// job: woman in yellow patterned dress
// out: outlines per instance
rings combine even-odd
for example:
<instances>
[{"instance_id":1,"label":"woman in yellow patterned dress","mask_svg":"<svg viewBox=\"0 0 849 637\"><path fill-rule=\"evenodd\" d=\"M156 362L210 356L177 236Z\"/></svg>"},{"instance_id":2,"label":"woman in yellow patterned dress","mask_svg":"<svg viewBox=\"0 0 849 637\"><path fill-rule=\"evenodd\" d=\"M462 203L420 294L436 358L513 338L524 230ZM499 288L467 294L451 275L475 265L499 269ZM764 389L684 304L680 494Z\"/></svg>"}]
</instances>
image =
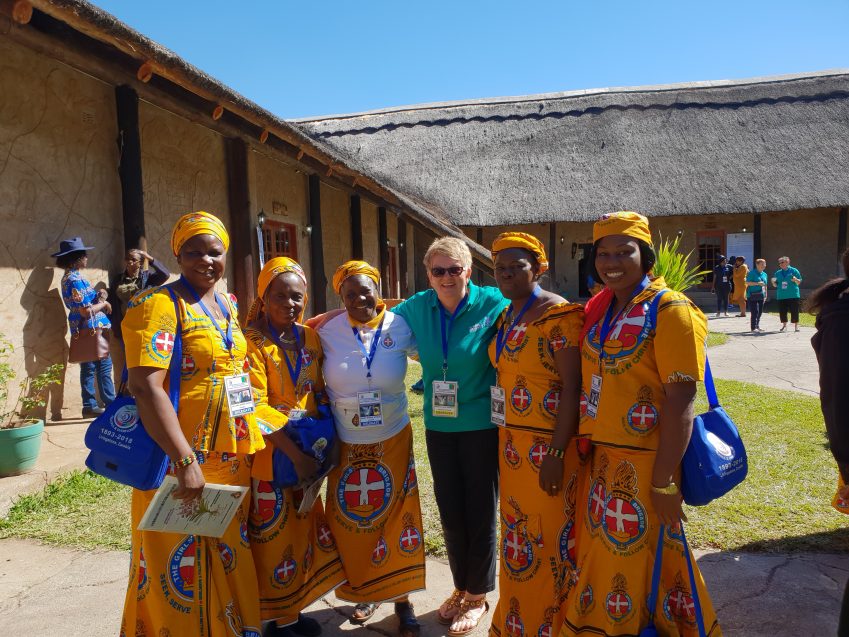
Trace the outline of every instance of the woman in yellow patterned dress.
<instances>
[{"instance_id":1,"label":"woman in yellow patterned dress","mask_svg":"<svg viewBox=\"0 0 849 637\"><path fill-rule=\"evenodd\" d=\"M490 347L490 357L497 372L497 385L493 390L493 421L499 425L501 534L499 596L490 631L492 637L552 636L559 632L562 603L568 592L568 581L574 566L574 522L577 458L573 444L569 458L564 457L570 441L577 431L580 393L580 362L578 346L583 320L583 308L539 287L538 281L549 265L541 242L531 235L509 231L498 236L492 246L496 281L502 294L512 302L502 316L496 338Z\"/></svg>"},{"instance_id":2,"label":"woman in yellow patterned dress","mask_svg":"<svg viewBox=\"0 0 849 637\"><path fill-rule=\"evenodd\" d=\"M298 612L340 585L345 579L335 542L326 521L320 495L310 511L298 515L297 491L292 488L281 489L272 484L272 448L277 447L291 459L300 479L306 480L318 471L317 461L299 449L283 431L295 409L304 416L317 417L317 401L323 397L324 385L321 370L323 356L317 332L300 324L307 301L307 284L305 274L298 263L286 257L277 257L265 264L258 278L258 296L247 317L248 356L256 404L257 422L267 442L266 448L257 454L253 469L252 500L249 522L249 536L257 569L262 620L276 620L264 635L297 635L315 637L322 632L318 622Z\"/></svg>"},{"instance_id":3,"label":"woman in yellow patterned dress","mask_svg":"<svg viewBox=\"0 0 849 637\"><path fill-rule=\"evenodd\" d=\"M236 318L236 309L227 297L215 293L214 286L224 274L229 237L220 219L202 211L181 216L172 232L171 245L183 276L176 282L140 293L130 303L122 324L130 386L145 428L170 458L179 487L174 496L188 501L200 496L206 482L249 487L253 454L265 446L253 413L232 418L225 386L229 378L245 375L247 345ZM135 530L155 491L132 491L132 546L130 580L125 602L121 634L131 636L189 635L259 637L260 619L256 573L247 535L248 501L246 497L229 527L220 538ZM174 410L167 392L167 377L177 334L181 339L181 380L178 410Z\"/></svg>"},{"instance_id":4,"label":"woman in yellow patterned dress","mask_svg":"<svg viewBox=\"0 0 849 637\"><path fill-rule=\"evenodd\" d=\"M681 461L690 437L697 382L703 378L707 324L704 315L681 293L668 290L662 278L648 279L655 260L647 218L634 212L620 212L604 216L595 226L591 265L607 288L586 305L582 350L582 412L577 443L581 456L577 513L577 579L566 604L561 637L580 635L636 635L649 624L651 610L658 633L665 636L699 635L681 533L682 498L677 486ZM707 635L722 635L707 592L693 558L695 576ZM647 608L661 523L665 526L657 603L654 609Z\"/></svg>"}]
</instances>

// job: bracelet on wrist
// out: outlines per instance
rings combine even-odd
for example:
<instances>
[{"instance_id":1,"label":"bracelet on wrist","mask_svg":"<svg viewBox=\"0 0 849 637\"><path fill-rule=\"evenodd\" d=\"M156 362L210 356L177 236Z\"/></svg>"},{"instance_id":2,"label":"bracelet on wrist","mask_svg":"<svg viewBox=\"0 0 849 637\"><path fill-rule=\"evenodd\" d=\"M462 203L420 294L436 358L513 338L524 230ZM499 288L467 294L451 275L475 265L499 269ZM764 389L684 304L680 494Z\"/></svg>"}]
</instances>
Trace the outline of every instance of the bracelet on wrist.
<instances>
[{"instance_id":1,"label":"bracelet on wrist","mask_svg":"<svg viewBox=\"0 0 849 637\"><path fill-rule=\"evenodd\" d=\"M655 493L666 495L677 495L680 491L678 485L674 481L670 481L669 484L663 487L659 487L652 484L650 489Z\"/></svg>"},{"instance_id":2,"label":"bracelet on wrist","mask_svg":"<svg viewBox=\"0 0 849 637\"><path fill-rule=\"evenodd\" d=\"M172 461L172 463L175 469L178 468L184 468L194 463L195 459L194 453Z\"/></svg>"},{"instance_id":3,"label":"bracelet on wrist","mask_svg":"<svg viewBox=\"0 0 849 637\"><path fill-rule=\"evenodd\" d=\"M558 449L553 447L549 445L547 448L546 453L548 456L552 456L559 459L563 459L565 456L565 451L562 449Z\"/></svg>"}]
</instances>

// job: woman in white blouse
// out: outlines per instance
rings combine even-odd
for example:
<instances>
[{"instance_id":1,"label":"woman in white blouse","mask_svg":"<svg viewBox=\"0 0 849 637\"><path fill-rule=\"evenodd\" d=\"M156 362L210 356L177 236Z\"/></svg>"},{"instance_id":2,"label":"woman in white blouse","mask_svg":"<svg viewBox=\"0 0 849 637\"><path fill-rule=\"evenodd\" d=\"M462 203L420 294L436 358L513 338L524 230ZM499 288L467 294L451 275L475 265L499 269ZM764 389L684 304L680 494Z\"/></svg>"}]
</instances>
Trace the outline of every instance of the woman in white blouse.
<instances>
[{"instance_id":1,"label":"woman in white blouse","mask_svg":"<svg viewBox=\"0 0 849 637\"><path fill-rule=\"evenodd\" d=\"M325 322L318 331L324 353L323 373L341 445L338 465L329 476L327 518L338 547L348 582L335 591L338 598L357 603L351 619L355 624L367 621L381 602L394 601L402 637L415 637L420 631L408 594L425 588L424 551L420 505L404 381L408 356L416 353L416 342L406 320L385 309L378 292L379 271L363 261L349 261L338 268L333 278L333 287L340 295L347 311Z\"/></svg>"}]
</instances>

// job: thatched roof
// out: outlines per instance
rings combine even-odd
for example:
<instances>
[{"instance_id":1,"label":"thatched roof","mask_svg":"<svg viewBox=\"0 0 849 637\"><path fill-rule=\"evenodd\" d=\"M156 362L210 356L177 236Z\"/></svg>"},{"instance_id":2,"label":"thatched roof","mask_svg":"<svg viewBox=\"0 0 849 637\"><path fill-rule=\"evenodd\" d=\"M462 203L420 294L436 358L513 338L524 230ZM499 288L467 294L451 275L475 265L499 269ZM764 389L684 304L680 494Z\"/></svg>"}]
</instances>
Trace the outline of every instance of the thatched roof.
<instances>
[{"instance_id":1,"label":"thatched roof","mask_svg":"<svg viewBox=\"0 0 849 637\"><path fill-rule=\"evenodd\" d=\"M444 212L455 224L475 226L594 219L606 212L631 208L654 216L777 211L849 205L849 69L803 75L648 87L609 89L414 106L296 121L303 130L361 164L381 181Z\"/></svg>"}]
</instances>

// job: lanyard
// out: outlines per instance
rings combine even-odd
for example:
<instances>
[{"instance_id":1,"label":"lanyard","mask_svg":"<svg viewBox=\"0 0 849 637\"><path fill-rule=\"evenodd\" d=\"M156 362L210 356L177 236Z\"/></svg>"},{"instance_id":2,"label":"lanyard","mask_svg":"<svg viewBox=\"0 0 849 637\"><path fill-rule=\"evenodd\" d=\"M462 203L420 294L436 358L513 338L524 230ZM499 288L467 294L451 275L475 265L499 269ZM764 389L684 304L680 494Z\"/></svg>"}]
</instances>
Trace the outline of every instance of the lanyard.
<instances>
[{"instance_id":1,"label":"lanyard","mask_svg":"<svg viewBox=\"0 0 849 637\"><path fill-rule=\"evenodd\" d=\"M629 307L635 297L639 294L649 285L649 281L648 277L644 277L644 279L637 285L625 307L618 313L616 319L612 321L612 311L615 304L615 296L609 305L601 327L600 336L599 365L601 366L605 355L604 346L613 324L617 322L622 315Z\"/></svg>"},{"instance_id":2,"label":"lanyard","mask_svg":"<svg viewBox=\"0 0 849 637\"><path fill-rule=\"evenodd\" d=\"M496 335L495 359L497 365L501 354L505 346L510 334L519 323L526 312L531 306L539 294L539 286L535 286L530 296L507 330L504 330L504 324L500 327ZM514 309L512 303L506 316L509 317L513 315Z\"/></svg>"},{"instance_id":3,"label":"lanyard","mask_svg":"<svg viewBox=\"0 0 849 637\"><path fill-rule=\"evenodd\" d=\"M447 320L447 330L446 327L446 311L440 302L440 315L441 339L443 358L443 363L442 368L444 381L447 377L448 361L448 346L450 337L450 333L455 319L468 302L468 294L460 302Z\"/></svg>"},{"instance_id":4,"label":"lanyard","mask_svg":"<svg viewBox=\"0 0 849 637\"><path fill-rule=\"evenodd\" d=\"M367 352L358 329L352 326L352 330L357 341L361 351L366 358L367 374L369 381L372 377L371 371L371 366L375 356L378 342L379 342L385 318L384 314L375 333L371 344L370 351Z\"/></svg>"},{"instance_id":5,"label":"lanyard","mask_svg":"<svg viewBox=\"0 0 849 637\"><path fill-rule=\"evenodd\" d=\"M197 292L185 278L181 274L180 281L183 285L191 294L194 300L198 304L220 334L226 347L232 358L233 354L232 350L234 344L232 324L232 318L229 310L215 291L214 297L227 322L227 328L226 332L222 330L220 326L200 297Z\"/></svg>"},{"instance_id":6,"label":"lanyard","mask_svg":"<svg viewBox=\"0 0 849 637\"><path fill-rule=\"evenodd\" d=\"M295 354L296 361L294 369L291 363L287 351L282 347L281 334L274 329L266 314L266 323L269 331L277 344L281 346L281 352L289 373L294 388L297 394L298 380L300 376L303 361L302 350L299 338L297 322L294 324Z\"/></svg>"}]
</instances>

